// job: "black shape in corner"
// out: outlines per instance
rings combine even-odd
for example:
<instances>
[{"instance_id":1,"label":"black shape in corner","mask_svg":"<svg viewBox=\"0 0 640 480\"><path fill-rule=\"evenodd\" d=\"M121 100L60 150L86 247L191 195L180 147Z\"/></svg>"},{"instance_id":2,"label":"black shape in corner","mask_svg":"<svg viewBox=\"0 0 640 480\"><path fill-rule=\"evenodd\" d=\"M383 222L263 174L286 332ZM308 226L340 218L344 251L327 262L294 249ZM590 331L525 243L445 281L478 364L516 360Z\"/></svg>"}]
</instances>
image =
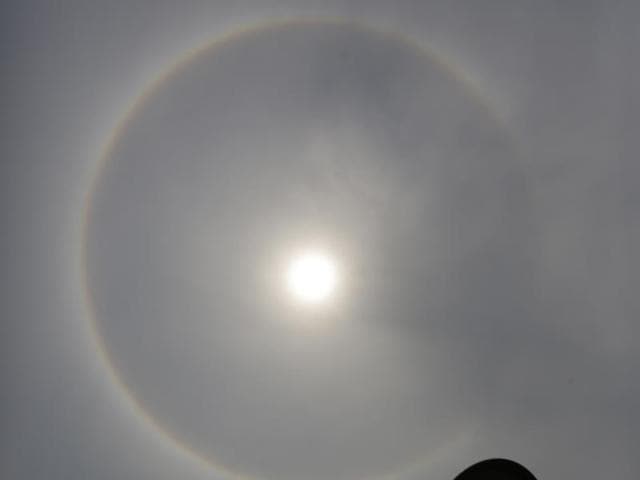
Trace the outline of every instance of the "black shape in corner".
<instances>
[{"instance_id":1,"label":"black shape in corner","mask_svg":"<svg viewBox=\"0 0 640 480\"><path fill-rule=\"evenodd\" d=\"M482 461L475 464L469 467L453 479L455 480L536 480L536 477L524 467L516 462L505 459L496 458Z\"/></svg>"}]
</instances>

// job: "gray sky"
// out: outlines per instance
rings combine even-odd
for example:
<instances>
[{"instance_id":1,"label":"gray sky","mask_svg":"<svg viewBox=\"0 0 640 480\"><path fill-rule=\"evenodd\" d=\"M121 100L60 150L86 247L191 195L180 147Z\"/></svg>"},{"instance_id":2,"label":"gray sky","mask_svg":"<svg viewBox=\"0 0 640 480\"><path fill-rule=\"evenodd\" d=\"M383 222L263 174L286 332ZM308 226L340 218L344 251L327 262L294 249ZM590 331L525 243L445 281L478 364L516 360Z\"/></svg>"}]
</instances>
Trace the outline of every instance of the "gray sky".
<instances>
[{"instance_id":1,"label":"gray sky","mask_svg":"<svg viewBox=\"0 0 640 480\"><path fill-rule=\"evenodd\" d=\"M638 365L639 272L639 59L635 50L640 9L631 2L483 2L300 2L270 1L221 2L9 2L2 17L3 94L3 250L5 254L1 476L18 479L152 478L223 479L223 472L197 463L177 442L233 471L281 479L370 478L421 461L398 479L449 479L474 461L493 456L514 458L542 478L638 478L640 469L634 446L640 444ZM337 307L320 313L294 309L281 300L275 272L279 256L310 241L328 245L345 265L345 288ZM256 30L192 59L145 98L117 136L95 188L89 222L83 225L84 203L105 144L145 88L189 51L238 28L298 16L340 17L392 33L386 37L369 28L321 24ZM99 331L111 363L98 353L82 284L82 246L87 246L87 274ZM295 326L309 317L330 326L312 333ZM432 55L421 54L413 45L427 46Z\"/></svg>"}]
</instances>

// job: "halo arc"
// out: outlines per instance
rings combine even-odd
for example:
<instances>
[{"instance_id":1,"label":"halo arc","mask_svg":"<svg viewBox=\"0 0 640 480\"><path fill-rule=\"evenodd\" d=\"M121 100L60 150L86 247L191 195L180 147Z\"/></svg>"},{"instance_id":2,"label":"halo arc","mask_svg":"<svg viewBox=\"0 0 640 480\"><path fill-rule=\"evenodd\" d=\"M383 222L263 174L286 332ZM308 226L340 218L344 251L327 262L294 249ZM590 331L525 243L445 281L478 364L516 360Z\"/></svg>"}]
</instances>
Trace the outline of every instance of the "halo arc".
<instances>
[{"instance_id":1,"label":"halo arc","mask_svg":"<svg viewBox=\"0 0 640 480\"><path fill-rule=\"evenodd\" d=\"M203 468L212 470L228 479L239 480L265 480L264 477L247 474L231 469L218 460L205 455L192 446L178 438L147 410L142 403L131 390L113 364L108 347L102 337L96 316L93 298L88 279L87 246L88 229L91 222L93 198L103 172L114 147L136 113L163 85L205 53L209 53L244 37L291 27L326 25L345 27L382 37L411 49L426 62L432 62L448 76L460 85L465 93L485 110L490 118L506 133L507 139L511 142L511 133L497 112L460 68L445 57L405 35L356 21L330 17L295 17L262 22L234 29L197 47L190 49L149 83L126 110L111 132L98 155L98 159L89 176L89 185L85 192L80 229L80 278L90 335L93 346L101 364L105 369L111 383L133 409L136 415L180 452L186 455ZM397 471L377 476L372 480L395 480L417 470L434 455L440 454L459 440L454 439Z\"/></svg>"}]
</instances>

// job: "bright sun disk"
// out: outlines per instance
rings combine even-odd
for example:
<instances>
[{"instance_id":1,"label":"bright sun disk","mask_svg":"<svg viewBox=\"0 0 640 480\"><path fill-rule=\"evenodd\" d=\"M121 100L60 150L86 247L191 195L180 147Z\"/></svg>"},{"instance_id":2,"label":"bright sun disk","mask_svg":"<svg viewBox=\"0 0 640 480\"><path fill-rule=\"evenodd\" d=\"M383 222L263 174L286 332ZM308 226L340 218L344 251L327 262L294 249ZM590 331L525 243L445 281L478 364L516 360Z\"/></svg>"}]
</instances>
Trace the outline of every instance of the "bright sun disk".
<instances>
[{"instance_id":1,"label":"bright sun disk","mask_svg":"<svg viewBox=\"0 0 640 480\"><path fill-rule=\"evenodd\" d=\"M307 251L293 258L288 267L286 275L287 287L294 298L305 303L320 303L328 300L334 291L337 281L337 271L336 264L330 256L320 251Z\"/></svg>"}]
</instances>

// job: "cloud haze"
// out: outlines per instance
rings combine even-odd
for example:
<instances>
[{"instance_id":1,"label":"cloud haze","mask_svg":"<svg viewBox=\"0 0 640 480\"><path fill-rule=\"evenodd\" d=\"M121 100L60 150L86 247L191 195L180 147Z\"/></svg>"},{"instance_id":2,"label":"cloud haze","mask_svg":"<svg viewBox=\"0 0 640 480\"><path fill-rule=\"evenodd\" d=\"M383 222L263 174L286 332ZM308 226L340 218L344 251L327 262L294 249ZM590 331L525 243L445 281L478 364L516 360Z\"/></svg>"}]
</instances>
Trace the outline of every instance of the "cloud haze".
<instances>
[{"instance_id":1,"label":"cloud haze","mask_svg":"<svg viewBox=\"0 0 640 480\"><path fill-rule=\"evenodd\" d=\"M2 82L6 95L3 171L5 267L2 474L8 478L226 478L222 473L197 463L141 415L114 382L92 336L90 311L83 296L81 252L86 241L88 278L97 328L118 378L155 423L191 450L234 471L283 479L366 478L415 466L399 478L451 478L471 462L496 455L521 461L540 478L637 477L640 468L633 449L640 441L640 426L633 411L640 398L637 382L638 254L638 110L637 7L630 2L426 2L328 2L323 6L274 0L269 2L192 3L179 9L169 3L70 2L64 6L37 2L13 2L3 23L5 62L13 67ZM328 246L345 265L345 289L333 308L314 314L292 309L280 295L278 274L282 258L309 241ZM158 86L132 114L113 143L93 193L88 225L83 224L84 200L104 144L133 101L155 77L189 49L234 29L268 19L316 15L342 17L396 33L388 36L362 26L324 22L255 30L198 55ZM454 68L420 51L401 34L429 47ZM300 318L329 325L314 332L299 326Z\"/></svg>"}]
</instances>

